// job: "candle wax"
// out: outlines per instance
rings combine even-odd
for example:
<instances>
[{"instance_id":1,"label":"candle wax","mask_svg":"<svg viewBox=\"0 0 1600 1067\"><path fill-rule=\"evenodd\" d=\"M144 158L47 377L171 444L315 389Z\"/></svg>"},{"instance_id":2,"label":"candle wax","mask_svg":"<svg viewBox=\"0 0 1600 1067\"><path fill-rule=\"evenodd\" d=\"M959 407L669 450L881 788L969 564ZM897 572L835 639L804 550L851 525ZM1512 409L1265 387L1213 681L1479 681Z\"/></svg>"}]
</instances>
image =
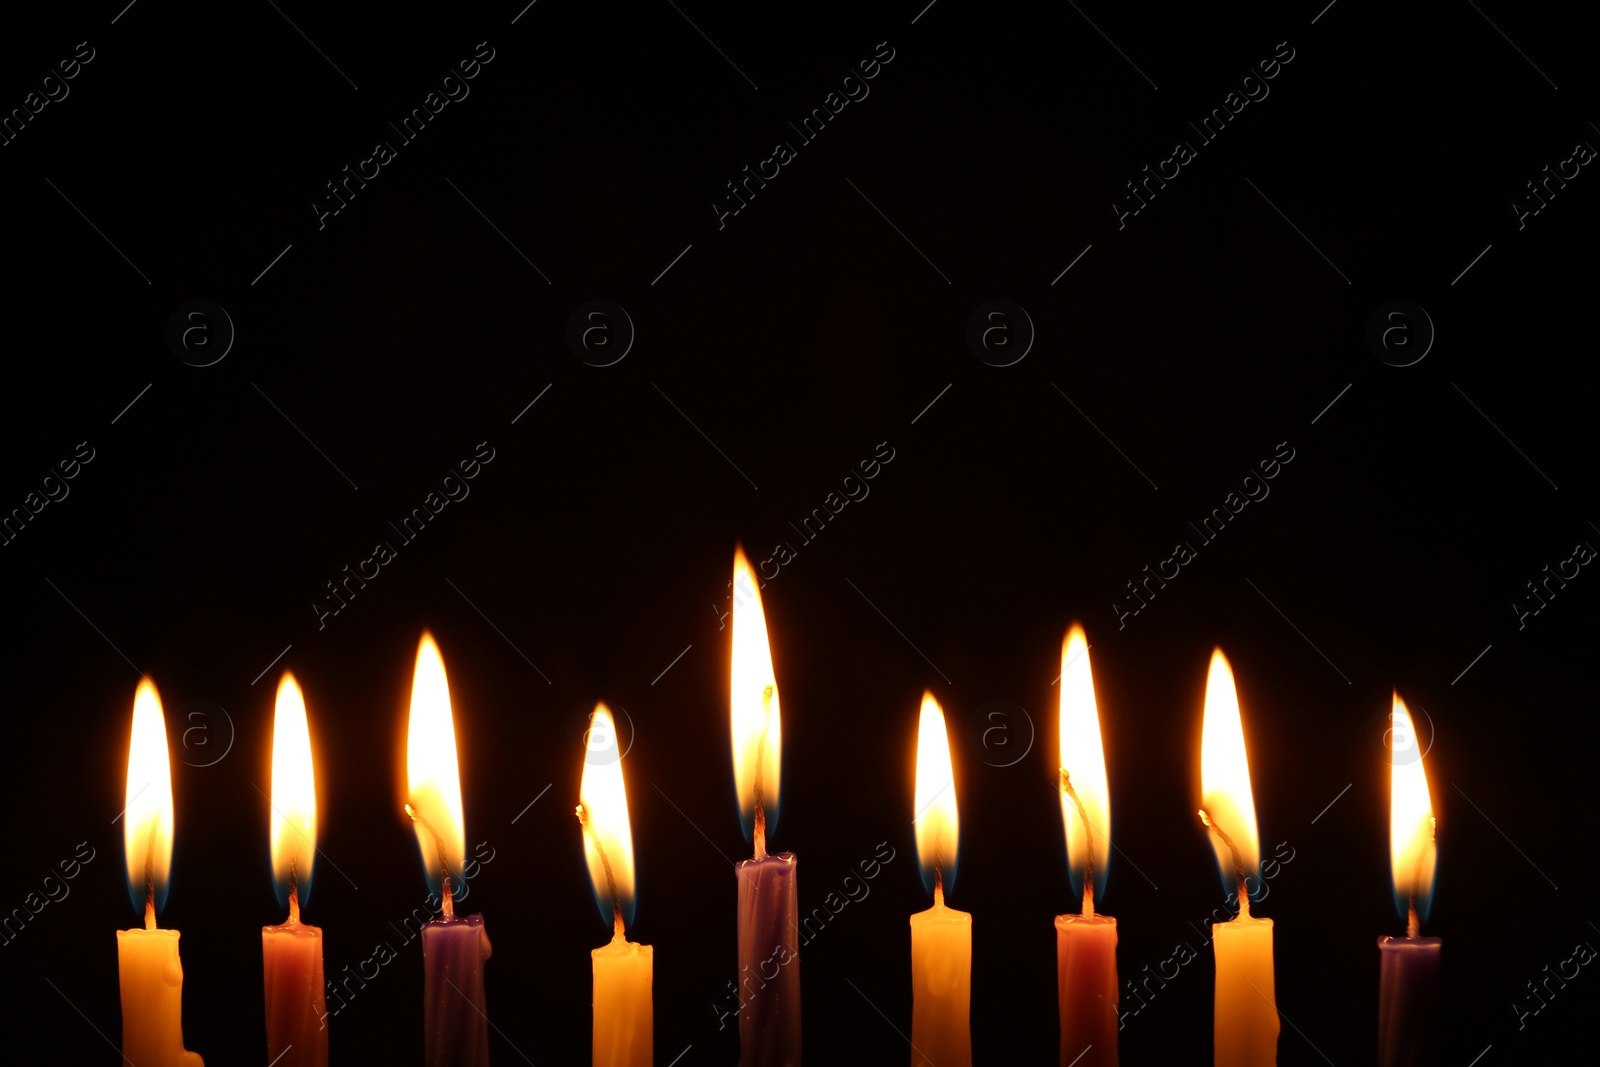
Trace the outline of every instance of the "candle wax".
<instances>
[{"instance_id":1,"label":"candle wax","mask_svg":"<svg viewBox=\"0 0 1600 1067\"><path fill-rule=\"evenodd\" d=\"M593 980L593 1067L653 1067L653 947L630 942L620 937L592 952Z\"/></svg>"},{"instance_id":2,"label":"candle wax","mask_svg":"<svg viewBox=\"0 0 1600 1067\"><path fill-rule=\"evenodd\" d=\"M911 1064L915 1067L971 1067L972 1057L969 1014L971 985L972 914L945 906L940 892L933 907L911 916L913 1010Z\"/></svg>"},{"instance_id":3,"label":"candle wax","mask_svg":"<svg viewBox=\"0 0 1600 1067\"><path fill-rule=\"evenodd\" d=\"M1216 976L1214 1007L1214 1067L1275 1067L1280 1024L1275 1002L1272 920L1241 916L1230 921L1213 924Z\"/></svg>"},{"instance_id":4,"label":"candle wax","mask_svg":"<svg viewBox=\"0 0 1600 1067\"><path fill-rule=\"evenodd\" d=\"M801 1067L800 997L800 963L797 939L797 860L793 853L779 853L737 863L739 982L744 1003L740 1015L740 1067Z\"/></svg>"},{"instance_id":5,"label":"candle wax","mask_svg":"<svg viewBox=\"0 0 1600 1067\"><path fill-rule=\"evenodd\" d=\"M1437 1029L1441 940L1437 938L1406 938L1380 937L1379 1067L1419 1067L1434 1063L1438 1052Z\"/></svg>"},{"instance_id":6,"label":"candle wax","mask_svg":"<svg viewBox=\"0 0 1600 1067\"><path fill-rule=\"evenodd\" d=\"M484 962L492 954L482 915L433 920L423 925L422 936L425 972L425 1067L489 1067L488 1026L484 981Z\"/></svg>"},{"instance_id":7,"label":"candle wax","mask_svg":"<svg viewBox=\"0 0 1600 1067\"><path fill-rule=\"evenodd\" d=\"M134 929L117 931L120 990L123 1023L122 1058L141 1067L204 1067L201 1055L184 1049L181 1019L183 973L179 953L179 931L168 929Z\"/></svg>"},{"instance_id":8,"label":"candle wax","mask_svg":"<svg viewBox=\"0 0 1600 1067\"><path fill-rule=\"evenodd\" d=\"M1080 1067L1115 1067L1118 1063L1118 982L1116 960L1117 929L1115 919L1108 916L1071 914L1056 917L1059 1013L1061 1038L1060 1053L1062 1067L1072 1063Z\"/></svg>"},{"instance_id":9,"label":"candle wax","mask_svg":"<svg viewBox=\"0 0 1600 1067\"><path fill-rule=\"evenodd\" d=\"M321 928L294 921L262 928L268 1061L279 1067L328 1067L328 1051Z\"/></svg>"}]
</instances>

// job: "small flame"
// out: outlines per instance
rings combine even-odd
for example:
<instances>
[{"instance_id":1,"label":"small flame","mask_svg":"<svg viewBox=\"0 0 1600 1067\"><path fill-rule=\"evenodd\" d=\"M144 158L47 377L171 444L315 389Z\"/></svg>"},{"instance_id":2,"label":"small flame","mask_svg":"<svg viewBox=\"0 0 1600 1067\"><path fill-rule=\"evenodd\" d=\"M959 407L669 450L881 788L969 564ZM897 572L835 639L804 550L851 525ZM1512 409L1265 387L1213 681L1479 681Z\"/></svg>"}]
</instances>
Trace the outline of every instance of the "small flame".
<instances>
[{"instance_id":1,"label":"small flame","mask_svg":"<svg viewBox=\"0 0 1600 1067\"><path fill-rule=\"evenodd\" d=\"M301 906L309 897L316 850L317 818L316 790L307 715L302 691L291 673L285 672L278 688L275 702L271 775L271 810L269 834L275 886L280 903L288 907L291 883Z\"/></svg>"},{"instance_id":2,"label":"small flame","mask_svg":"<svg viewBox=\"0 0 1600 1067\"><path fill-rule=\"evenodd\" d=\"M924 692L919 719L914 794L915 805L914 828L919 863L925 886L942 902L943 889L953 887L958 860L959 820L951 757L944 714L931 692Z\"/></svg>"},{"instance_id":3,"label":"small flame","mask_svg":"<svg viewBox=\"0 0 1600 1067\"><path fill-rule=\"evenodd\" d=\"M1426 775L1416 740L1415 724L1405 704L1396 692L1393 698L1390 735L1391 765L1390 835L1392 876L1397 905L1402 913L1408 916L1409 936L1417 936L1416 927L1429 911L1434 885L1437 855L1434 814ZM1403 749L1408 755L1399 757Z\"/></svg>"},{"instance_id":4,"label":"small flame","mask_svg":"<svg viewBox=\"0 0 1600 1067\"><path fill-rule=\"evenodd\" d=\"M1260 863L1259 840L1241 715L1233 675L1227 659L1218 647L1211 658L1205 695L1201 757L1202 809L1216 855L1225 892L1234 893L1241 878L1257 878Z\"/></svg>"},{"instance_id":5,"label":"small flame","mask_svg":"<svg viewBox=\"0 0 1600 1067\"><path fill-rule=\"evenodd\" d=\"M1059 764L1062 774L1061 801L1073 893L1083 896L1085 872L1094 871L1093 893L1097 898L1104 889L1110 854L1109 792L1100 725L1085 633L1081 626L1074 623L1064 640L1060 681Z\"/></svg>"},{"instance_id":6,"label":"small flame","mask_svg":"<svg viewBox=\"0 0 1600 1067\"><path fill-rule=\"evenodd\" d=\"M169 885L173 839L174 813L167 737L161 701L154 683L145 677L137 688L133 710L123 816L125 856L130 896L135 908L147 915L147 924L154 924L148 905L152 901L157 910L164 905Z\"/></svg>"},{"instance_id":7,"label":"small flame","mask_svg":"<svg viewBox=\"0 0 1600 1067\"><path fill-rule=\"evenodd\" d=\"M465 836L457 748L448 683L442 657L432 635L424 631L417 654L408 723L407 758L408 800L428 882L434 895L442 895L442 868L448 867L454 892L460 894L465 860Z\"/></svg>"},{"instance_id":8,"label":"small flame","mask_svg":"<svg viewBox=\"0 0 1600 1067\"><path fill-rule=\"evenodd\" d=\"M742 548L736 548L733 569L732 647L730 681L731 735L735 783L745 835L755 840L757 855L765 854L765 835L777 826L781 759L781 727L780 704L759 587Z\"/></svg>"},{"instance_id":9,"label":"small flame","mask_svg":"<svg viewBox=\"0 0 1600 1067\"><path fill-rule=\"evenodd\" d=\"M604 756L586 758L581 778L578 814L584 828L584 847L591 883L603 918L609 925L619 918L622 922L631 923L635 905L635 870L630 819L621 761L613 746ZM591 717L593 730L603 730L608 737L615 737L615 724L608 708L600 702Z\"/></svg>"}]
</instances>

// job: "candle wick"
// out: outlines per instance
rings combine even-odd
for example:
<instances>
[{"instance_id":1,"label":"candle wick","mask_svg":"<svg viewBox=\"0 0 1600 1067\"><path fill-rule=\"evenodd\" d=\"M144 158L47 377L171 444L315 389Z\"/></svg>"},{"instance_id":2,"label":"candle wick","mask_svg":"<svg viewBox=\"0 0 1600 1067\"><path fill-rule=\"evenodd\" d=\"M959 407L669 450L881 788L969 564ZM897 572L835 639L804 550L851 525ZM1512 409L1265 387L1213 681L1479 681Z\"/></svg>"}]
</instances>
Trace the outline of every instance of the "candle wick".
<instances>
[{"instance_id":1,"label":"candle wick","mask_svg":"<svg viewBox=\"0 0 1600 1067\"><path fill-rule=\"evenodd\" d=\"M625 941L625 927L619 893L617 889L613 870L600 839L593 827L585 806L581 802L576 809L576 813L582 827L587 834L600 858L607 885L608 894L613 905L614 931L614 941Z\"/></svg>"},{"instance_id":2,"label":"candle wick","mask_svg":"<svg viewBox=\"0 0 1600 1067\"><path fill-rule=\"evenodd\" d=\"M147 851L145 867L147 897L145 915L145 930L156 930L155 895L155 889L153 863L153 854L155 833L152 825L147 841Z\"/></svg>"},{"instance_id":3,"label":"candle wick","mask_svg":"<svg viewBox=\"0 0 1600 1067\"><path fill-rule=\"evenodd\" d=\"M1084 828L1085 838L1085 869L1083 914L1088 918L1094 915L1093 902L1094 870L1093 862L1092 831L1086 810L1070 780L1070 773L1064 768L1060 768L1061 787L1070 798L1076 807Z\"/></svg>"},{"instance_id":4,"label":"candle wick","mask_svg":"<svg viewBox=\"0 0 1600 1067\"><path fill-rule=\"evenodd\" d=\"M300 920L300 912L297 882L297 860L291 860L289 895L289 908L287 925L297 925Z\"/></svg>"},{"instance_id":5,"label":"candle wick","mask_svg":"<svg viewBox=\"0 0 1600 1067\"><path fill-rule=\"evenodd\" d=\"M942 863L936 852L935 869L936 878L934 890L934 907L944 907L944 898L942 868Z\"/></svg>"},{"instance_id":6,"label":"candle wick","mask_svg":"<svg viewBox=\"0 0 1600 1067\"><path fill-rule=\"evenodd\" d=\"M1412 877L1408 902L1408 915L1407 938L1417 938L1420 933L1420 921L1416 904L1419 895L1423 861L1427 850L1418 849ZM1430 816L1430 842L1434 840L1436 829L1436 820Z\"/></svg>"},{"instance_id":7,"label":"candle wick","mask_svg":"<svg viewBox=\"0 0 1600 1067\"><path fill-rule=\"evenodd\" d=\"M444 918L449 919L454 917L451 881L453 876L448 864L445 850L439 834L411 803L405 803L404 808L405 812L412 820L426 829L433 838L442 873L442 913Z\"/></svg>"},{"instance_id":8,"label":"candle wick","mask_svg":"<svg viewBox=\"0 0 1600 1067\"><path fill-rule=\"evenodd\" d=\"M758 741L756 756L756 767L753 791L754 795L754 858L761 859L766 856L766 828L764 804L764 774L765 750L771 721L771 703L775 690L773 685L766 685L762 691L763 728Z\"/></svg>"},{"instance_id":9,"label":"candle wick","mask_svg":"<svg viewBox=\"0 0 1600 1067\"><path fill-rule=\"evenodd\" d=\"M1234 864L1237 883L1237 898L1239 902L1239 918L1250 918L1249 900L1245 868L1239 851L1234 841L1202 807L1199 811L1199 816L1206 827L1220 837L1230 851Z\"/></svg>"}]
</instances>

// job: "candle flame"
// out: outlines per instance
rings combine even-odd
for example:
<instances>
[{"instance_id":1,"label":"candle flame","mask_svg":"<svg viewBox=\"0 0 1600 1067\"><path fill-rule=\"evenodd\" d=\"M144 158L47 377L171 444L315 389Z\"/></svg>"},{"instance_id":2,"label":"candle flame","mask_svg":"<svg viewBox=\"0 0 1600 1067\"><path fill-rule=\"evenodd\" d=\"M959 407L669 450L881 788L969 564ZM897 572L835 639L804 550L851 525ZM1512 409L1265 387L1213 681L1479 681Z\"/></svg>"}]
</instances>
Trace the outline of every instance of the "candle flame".
<instances>
[{"instance_id":1,"label":"candle flame","mask_svg":"<svg viewBox=\"0 0 1600 1067\"><path fill-rule=\"evenodd\" d=\"M443 869L448 868L455 893L460 893L465 856L465 836L457 748L448 683L442 656L431 634L424 631L417 654L408 720L407 753L408 803L430 889L437 896L443 896Z\"/></svg>"},{"instance_id":2,"label":"candle flame","mask_svg":"<svg viewBox=\"0 0 1600 1067\"><path fill-rule=\"evenodd\" d=\"M1426 917L1431 903L1437 856L1433 807L1421 755L1417 748L1414 722L1403 700L1395 693L1392 707L1390 737L1391 762L1390 833L1392 877L1397 906L1408 919L1408 936L1417 936L1420 920Z\"/></svg>"},{"instance_id":3,"label":"candle flame","mask_svg":"<svg viewBox=\"0 0 1600 1067\"><path fill-rule=\"evenodd\" d=\"M1082 896L1086 894L1085 873L1092 871L1091 899L1103 893L1110 854L1109 792L1100 724L1085 634L1081 626L1074 623L1063 642L1060 682L1059 759L1061 772L1061 803L1073 893Z\"/></svg>"},{"instance_id":4,"label":"candle flame","mask_svg":"<svg viewBox=\"0 0 1600 1067\"><path fill-rule=\"evenodd\" d=\"M169 886L173 840L174 814L168 746L163 710L156 687L150 679L144 677L137 688L133 710L123 815L125 858L130 895L134 908L147 915L147 925L154 925L151 909L163 907Z\"/></svg>"},{"instance_id":5,"label":"candle flame","mask_svg":"<svg viewBox=\"0 0 1600 1067\"><path fill-rule=\"evenodd\" d=\"M1235 892L1241 879L1257 877L1260 863L1258 832L1241 716L1234 679L1228 662L1219 647L1211 657L1205 696L1201 750L1202 817L1209 830L1226 893ZM1241 907L1248 907L1246 897L1240 901Z\"/></svg>"},{"instance_id":6,"label":"candle flame","mask_svg":"<svg viewBox=\"0 0 1600 1067\"><path fill-rule=\"evenodd\" d=\"M735 783L745 835L756 842L756 855L765 855L765 835L777 825L781 760L781 726L780 705L759 585L741 548L736 548L733 569L732 647L730 681L731 735Z\"/></svg>"},{"instance_id":7,"label":"candle flame","mask_svg":"<svg viewBox=\"0 0 1600 1067\"><path fill-rule=\"evenodd\" d=\"M944 714L931 692L924 692L919 717L914 793L915 808L914 825L917 854L925 887L942 903L943 890L953 886L958 861L959 819L952 763Z\"/></svg>"},{"instance_id":8,"label":"candle flame","mask_svg":"<svg viewBox=\"0 0 1600 1067\"><path fill-rule=\"evenodd\" d=\"M288 906L292 886L299 905L308 900L316 854L317 810L315 780L306 708L302 692L291 672L284 673L277 691L274 714L269 836L275 886L280 903Z\"/></svg>"},{"instance_id":9,"label":"candle flame","mask_svg":"<svg viewBox=\"0 0 1600 1067\"><path fill-rule=\"evenodd\" d=\"M631 923L636 902L634 857L628 804L621 759L586 759L581 777L578 816L584 828L584 846L590 879L602 917L608 923L617 923L617 933L621 935L623 923ZM591 718L593 729L606 731L606 736L615 736L615 725L610 711L604 703L599 703Z\"/></svg>"}]
</instances>

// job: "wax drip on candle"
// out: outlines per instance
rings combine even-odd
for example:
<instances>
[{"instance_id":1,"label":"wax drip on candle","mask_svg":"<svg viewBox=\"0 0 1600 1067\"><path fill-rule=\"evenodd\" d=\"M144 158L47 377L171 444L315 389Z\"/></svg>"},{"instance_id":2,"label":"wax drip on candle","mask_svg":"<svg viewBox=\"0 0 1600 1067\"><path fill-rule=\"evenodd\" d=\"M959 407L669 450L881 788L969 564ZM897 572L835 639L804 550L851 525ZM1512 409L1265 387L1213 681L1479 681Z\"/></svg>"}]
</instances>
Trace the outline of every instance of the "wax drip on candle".
<instances>
[{"instance_id":1,"label":"wax drip on candle","mask_svg":"<svg viewBox=\"0 0 1600 1067\"><path fill-rule=\"evenodd\" d=\"M453 899L451 883L452 875L447 862L442 841L437 832L419 812L406 802L403 809L410 818L424 827L434 838L437 852L439 856L442 874L442 895L441 912L444 920L454 919Z\"/></svg>"},{"instance_id":2,"label":"wax drip on candle","mask_svg":"<svg viewBox=\"0 0 1600 1067\"><path fill-rule=\"evenodd\" d=\"M609 894L613 904L614 932L613 943L625 941L625 927L619 893L617 889L613 870L598 835L592 826L585 806L581 802L576 809L576 813L582 827L589 835L594 847L600 856Z\"/></svg>"},{"instance_id":3,"label":"wax drip on candle","mask_svg":"<svg viewBox=\"0 0 1600 1067\"><path fill-rule=\"evenodd\" d=\"M1246 874L1239 850L1231 838L1209 815L1203 808L1198 811L1204 825L1219 836L1228 848L1234 860L1237 883L1237 896L1239 903L1239 918L1250 918L1248 889L1246 883Z\"/></svg>"},{"instance_id":4,"label":"wax drip on candle","mask_svg":"<svg viewBox=\"0 0 1600 1067\"><path fill-rule=\"evenodd\" d=\"M765 844L766 832L763 790L764 751L770 727L771 713L771 701L774 694L774 687L769 685L763 688L762 701L764 718L762 731L757 745L753 791L754 795L754 858L761 859L767 855Z\"/></svg>"},{"instance_id":5,"label":"wax drip on candle","mask_svg":"<svg viewBox=\"0 0 1600 1067\"><path fill-rule=\"evenodd\" d=\"M1094 882L1093 849L1086 846L1092 838L1092 832L1086 810L1070 781L1070 775L1065 768L1060 768L1061 787L1071 799L1076 807L1083 824L1086 838L1085 858L1085 875L1082 914L1086 918L1094 918L1093 888Z\"/></svg>"}]
</instances>

